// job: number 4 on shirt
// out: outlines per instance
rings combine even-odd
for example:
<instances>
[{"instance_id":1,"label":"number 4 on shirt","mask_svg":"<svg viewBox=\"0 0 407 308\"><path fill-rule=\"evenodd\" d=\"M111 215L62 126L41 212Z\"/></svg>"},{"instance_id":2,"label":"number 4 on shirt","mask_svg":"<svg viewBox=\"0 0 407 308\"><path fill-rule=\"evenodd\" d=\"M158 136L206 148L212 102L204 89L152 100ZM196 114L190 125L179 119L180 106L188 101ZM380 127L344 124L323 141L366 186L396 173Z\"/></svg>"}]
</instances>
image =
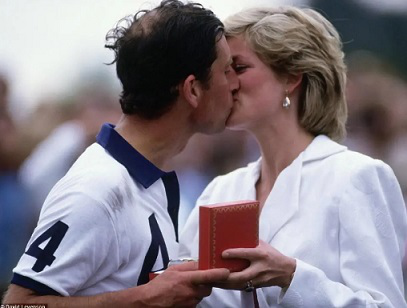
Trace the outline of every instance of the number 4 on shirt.
<instances>
[{"instance_id":1,"label":"number 4 on shirt","mask_svg":"<svg viewBox=\"0 0 407 308\"><path fill-rule=\"evenodd\" d=\"M36 272L41 272L47 265L50 266L55 259L54 253L58 247L66 233L69 227L64 223L62 221L58 221L52 226L39 236L30 246L26 253L27 254L36 258L37 260L32 268ZM39 246L48 239L50 239L46 246L42 250Z\"/></svg>"}]
</instances>

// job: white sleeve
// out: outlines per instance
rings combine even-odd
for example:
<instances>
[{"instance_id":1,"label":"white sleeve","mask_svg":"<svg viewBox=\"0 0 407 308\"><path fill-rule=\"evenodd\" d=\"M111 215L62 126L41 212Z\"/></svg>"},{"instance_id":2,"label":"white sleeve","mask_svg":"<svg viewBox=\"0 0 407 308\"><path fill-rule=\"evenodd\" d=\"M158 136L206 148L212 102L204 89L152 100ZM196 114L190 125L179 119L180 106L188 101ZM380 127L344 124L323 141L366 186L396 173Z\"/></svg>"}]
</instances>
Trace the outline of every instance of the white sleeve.
<instances>
[{"instance_id":1,"label":"white sleeve","mask_svg":"<svg viewBox=\"0 0 407 308\"><path fill-rule=\"evenodd\" d=\"M242 292L241 291L225 290L217 288L213 288L210 296L206 297L199 303L197 307L202 308L218 307L227 308L231 308L242 307L249 308L253 306L253 300L252 293ZM188 219L183 231L180 236L179 255L180 258L190 257L198 259L199 249L199 206L195 206ZM207 197L204 193L198 200L196 204L205 204L200 202Z\"/></svg>"},{"instance_id":2,"label":"white sleeve","mask_svg":"<svg viewBox=\"0 0 407 308\"><path fill-rule=\"evenodd\" d=\"M404 254L404 246L407 232L406 211L399 185L390 167L379 161L374 164L360 168L351 176L349 185L344 190L339 206L339 221L340 269L342 277L342 282L336 282L329 279L324 272L313 266L297 259L297 268L292 283L288 289L280 294L279 302L282 307L391 307L399 308L407 306L404 296L404 290L401 264Z\"/></svg>"},{"instance_id":3,"label":"white sleeve","mask_svg":"<svg viewBox=\"0 0 407 308\"><path fill-rule=\"evenodd\" d=\"M198 259L199 253L199 205L210 204L216 202L220 202L217 198L216 188L218 189L218 178L215 178L205 189L204 191L198 199L194 208L189 216L185 225L180 235L179 248L179 257L181 258L190 257ZM252 293L230 290L225 290L217 288L213 288L210 296L206 297L199 303L197 307L202 308L220 307L225 308L231 308L242 307L249 308L253 307L253 297Z\"/></svg>"},{"instance_id":4,"label":"white sleeve","mask_svg":"<svg viewBox=\"0 0 407 308\"><path fill-rule=\"evenodd\" d=\"M179 245L179 252L178 254L180 258L198 258L199 232L199 205L208 204L210 199L217 184L217 177L214 180L210 182L198 199L185 224L180 234Z\"/></svg>"},{"instance_id":5,"label":"white sleeve","mask_svg":"<svg viewBox=\"0 0 407 308\"><path fill-rule=\"evenodd\" d=\"M71 193L50 198L49 204L45 204L37 227L34 231L25 252L14 270L14 274L12 282L43 295L52 294L56 295L71 296L87 284L89 280L100 280L116 271L119 265L118 248L115 226L108 210L102 205L91 198L79 193Z\"/></svg>"},{"instance_id":6,"label":"white sleeve","mask_svg":"<svg viewBox=\"0 0 407 308\"><path fill-rule=\"evenodd\" d=\"M178 254L180 258L191 258L198 259L199 231L199 207L195 206L193 210L192 210L182 231L180 234L179 245L179 252Z\"/></svg>"}]
</instances>

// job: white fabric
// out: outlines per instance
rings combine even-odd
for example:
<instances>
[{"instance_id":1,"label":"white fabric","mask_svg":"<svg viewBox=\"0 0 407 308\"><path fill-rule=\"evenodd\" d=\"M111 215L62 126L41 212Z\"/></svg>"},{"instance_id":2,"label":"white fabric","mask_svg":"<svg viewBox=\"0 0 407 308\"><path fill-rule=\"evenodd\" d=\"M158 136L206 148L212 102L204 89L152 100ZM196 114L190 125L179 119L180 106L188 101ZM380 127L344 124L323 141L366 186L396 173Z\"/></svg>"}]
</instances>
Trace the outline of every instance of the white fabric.
<instances>
[{"instance_id":1,"label":"white fabric","mask_svg":"<svg viewBox=\"0 0 407 308\"><path fill-rule=\"evenodd\" d=\"M41 211L39 223L28 244L27 249L36 238L56 222L60 220L69 226L68 230L54 254L56 258L52 264L37 274L32 268L37 259L24 253L14 272L46 285L64 296L90 295L123 289L136 286L144 259L151 243L151 236L148 218L154 214L164 238L170 258L175 258L178 250L173 224L167 211L167 199L164 185L160 178L147 189L132 179L126 168L110 156L103 147L95 143L85 151L68 172L66 176L59 181L49 194ZM159 252L153 271L163 268L161 253Z\"/></svg>"},{"instance_id":2,"label":"white fabric","mask_svg":"<svg viewBox=\"0 0 407 308\"><path fill-rule=\"evenodd\" d=\"M270 244L284 254L297 259L297 267L292 283L285 293L278 287L270 287L257 290L260 307L397 307L407 307L403 293L402 261L407 231L406 211L399 185L391 169L381 161L353 152L324 136L318 136L278 177L272 190L266 201L260 217L260 238ZM198 205L245 199L256 199L255 185L260 173L261 159L245 167L216 178L208 186L199 199L180 237L180 256L198 257ZM211 296L203 300L199 307L250 307L251 295L244 292L214 289Z\"/></svg>"}]
</instances>

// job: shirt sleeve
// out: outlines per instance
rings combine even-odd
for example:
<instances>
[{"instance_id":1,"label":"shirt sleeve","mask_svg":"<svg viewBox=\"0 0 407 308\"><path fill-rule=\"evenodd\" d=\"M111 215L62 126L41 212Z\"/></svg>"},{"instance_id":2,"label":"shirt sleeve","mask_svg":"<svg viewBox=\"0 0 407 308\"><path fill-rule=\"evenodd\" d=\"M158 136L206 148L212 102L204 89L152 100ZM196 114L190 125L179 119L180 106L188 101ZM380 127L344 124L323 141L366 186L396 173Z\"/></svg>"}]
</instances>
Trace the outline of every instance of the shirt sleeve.
<instances>
[{"instance_id":1,"label":"shirt sleeve","mask_svg":"<svg viewBox=\"0 0 407 308\"><path fill-rule=\"evenodd\" d=\"M89 281L100 280L117 270L118 264L118 247L115 226L107 208L82 193L71 193L61 194L54 198L50 198L43 210L37 227L34 231L25 251L15 269L12 283L31 289L40 295L57 294L65 296L72 296L79 290L85 287ZM100 266L103 264L109 264L109 266Z\"/></svg>"},{"instance_id":2,"label":"shirt sleeve","mask_svg":"<svg viewBox=\"0 0 407 308\"><path fill-rule=\"evenodd\" d=\"M404 290L401 264L404 254L404 246L407 232L406 211L400 188L392 170L381 161L376 161L372 164L363 166L352 172L349 182L343 192L339 206L339 220L340 270L342 277L342 282L332 281L319 269L297 259L297 267L292 283L286 291L280 293L279 304L286 307L407 307L404 297Z\"/></svg>"},{"instance_id":3,"label":"shirt sleeve","mask_svg":"<svg viewBox=\"0 0 407 308\"><path fill-rule=\"evenodd\" d=\"M184 226L180 233L179 250L178 254L180 258L198 258L199 232L199 205L205 204L209 204L211 199L214 193L214 189L218 182L219 176L212 181L208 185L203 192L199 197Z\"/></svg>"},{"instance_id":4,"label":"shirt sleeve","mask_svg":"<svg viewBox=\"0 0 407 308\"><path fill-rule=\"evenodd\" d=\"M196 205L191 212L180 235L179 248L179 258L198 258L199 231L199 211Z\"/></svg>"},{"instance_id":5,"label":"shirt sleeve","mask_svg":"<svg viewBox=\"0 0 407 308\"><path fill-rule=\"evenodd\" d=\"M179 256L181 258L190 257L198 259L199 253L199 205L225 201L221 199L225 196L223 195L219 196L217 190L222 186L218 183L221 177L217 177L206 187L204 191L198 199L194 208L189 216L185 225L180 235ZM202 308L218 307L227 308L234 308L238 307L253 308L253 294L245 292L233 290L226 290L218 288L213 288L211 295L205 298L199 303L197 307ZM262 296L261 300L264 307L265 302Z\"/></svg>"}]
</instances>

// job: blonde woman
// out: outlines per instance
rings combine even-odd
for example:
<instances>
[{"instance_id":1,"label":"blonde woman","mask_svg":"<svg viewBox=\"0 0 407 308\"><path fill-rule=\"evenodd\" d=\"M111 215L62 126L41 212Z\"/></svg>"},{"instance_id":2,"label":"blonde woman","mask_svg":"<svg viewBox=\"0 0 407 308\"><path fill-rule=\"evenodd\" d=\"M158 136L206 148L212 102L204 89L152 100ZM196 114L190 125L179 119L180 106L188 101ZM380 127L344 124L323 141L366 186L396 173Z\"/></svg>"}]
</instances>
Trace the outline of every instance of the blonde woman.
<instances>
[{"instance_id":1,"label":"blonde woman","mask_svg":"<svg viewBox=\"0 0 407 308\"><path fill-rule=\"evenodd\" d=\"M237 101L227 122L228 129L248 131L256 138L261 152L261 158L245 167L216 178L210 183L197 202L181 236L181 256L198 257L198 205L245 199L258 199L261 205L260 226L260 246L252 249L235 249L224 252L223 257L250 259L251 265L241 272L231 274L227 282L214 289L212 295L201 302L200 307L398 307L407 307L403 294L402 261L407 230L405 207L399 185L390 167L382 162L349 150L338 143L345 135L345 125L347 114L345 95L346 71L340 38L334 27L320 14L311 9L302 9L288 6L279 8L259 8L247 9L228 18L225 22L227 38L233 59L233 66L240 83Z\"/></svg>"}]
</instances>

